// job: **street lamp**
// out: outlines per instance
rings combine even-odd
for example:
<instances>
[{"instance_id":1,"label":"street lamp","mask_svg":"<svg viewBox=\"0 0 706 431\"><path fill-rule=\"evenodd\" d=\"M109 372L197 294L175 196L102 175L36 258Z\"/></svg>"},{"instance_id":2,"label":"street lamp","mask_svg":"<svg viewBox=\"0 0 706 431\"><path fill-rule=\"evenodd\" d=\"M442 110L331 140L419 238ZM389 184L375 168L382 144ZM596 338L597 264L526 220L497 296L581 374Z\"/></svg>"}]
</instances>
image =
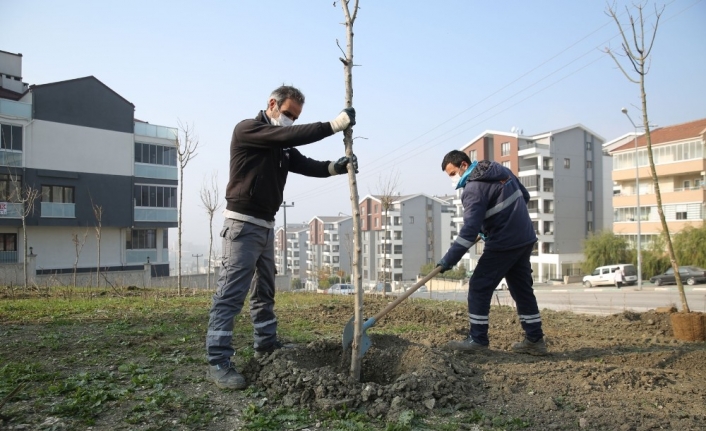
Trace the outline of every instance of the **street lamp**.
<instances>
[{"instance_id":1,"label":"street lamp","mask_svg":"<svg viewBox=\"0 0 706 431\"><path fill-rule=\"evenodd\" d=\"M640 200L639 177L638 159L637 136L637 127L629 115L627 109L623 107L621 111L627 117L634 128L634 150L636 183L637 211L637 280L638 290L642 290L642 278L641 239L641 221Z\"/></svg>"}]
</instances>

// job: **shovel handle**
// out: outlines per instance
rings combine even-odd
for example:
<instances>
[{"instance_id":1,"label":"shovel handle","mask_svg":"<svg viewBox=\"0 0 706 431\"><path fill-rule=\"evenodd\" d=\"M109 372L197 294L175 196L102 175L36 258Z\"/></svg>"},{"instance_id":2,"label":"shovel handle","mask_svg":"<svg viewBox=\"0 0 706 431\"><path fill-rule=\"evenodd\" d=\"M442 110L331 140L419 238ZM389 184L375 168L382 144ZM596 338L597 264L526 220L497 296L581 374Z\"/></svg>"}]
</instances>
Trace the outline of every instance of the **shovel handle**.
<instances>
[{"instance_id":1,"label":"shovel handle","mask_svg":"<svg viewBox=\"0 0 706 431\"><path fill-rule=\"evenodd\" d=\"M402 302L411 295L423 285L434 277L443 269L439 266L437 266L426 276L419 281L395 300L389 304L382 310L376 314L373 318L375 322L379 321L383 317L390 311Z\"/></svg>"}]
</instances>

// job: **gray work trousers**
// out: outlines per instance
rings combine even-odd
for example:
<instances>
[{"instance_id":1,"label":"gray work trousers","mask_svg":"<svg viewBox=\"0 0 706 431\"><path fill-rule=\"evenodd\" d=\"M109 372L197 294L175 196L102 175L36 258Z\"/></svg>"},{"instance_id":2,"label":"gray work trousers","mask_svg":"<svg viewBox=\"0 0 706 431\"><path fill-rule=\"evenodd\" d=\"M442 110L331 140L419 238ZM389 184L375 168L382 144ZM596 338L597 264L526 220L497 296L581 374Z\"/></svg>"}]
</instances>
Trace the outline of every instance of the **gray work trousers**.
<instances>
[{"instance_id":1,"label":"gray work trousers","mask_svg":"<svg viewBox=\"0 0 706 431\"><path fill-rule=\"evenodd\" d=\"M252 285L252 292L250 300L250 312L254 330L254 349L266 349L276 341L277 320L274 312L275 288L274 230L246 222L226 218L220 234L223 246L221 267L217 283L217 290L212 300L206 342L207 358L211 365L219 364L229 359L235 352L232 346L234 319L242 310L246 296Z\"/></svg>"}]
</instances>

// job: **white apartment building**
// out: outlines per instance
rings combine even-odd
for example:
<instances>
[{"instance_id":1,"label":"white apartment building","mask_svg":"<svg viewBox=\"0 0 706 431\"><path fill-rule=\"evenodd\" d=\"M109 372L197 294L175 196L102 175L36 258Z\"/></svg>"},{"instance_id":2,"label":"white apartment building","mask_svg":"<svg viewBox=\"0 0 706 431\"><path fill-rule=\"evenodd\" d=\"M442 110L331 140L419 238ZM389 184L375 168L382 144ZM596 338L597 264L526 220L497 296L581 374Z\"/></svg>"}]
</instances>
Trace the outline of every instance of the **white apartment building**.
<instances>
[{"instance_id":1,"label":"white apartment building","mask_svg":"<svg viewBox=\"0 0 706 431\"><path fill-rule=\"evenodd\" d=\"M307 280L306 262L309 225L305 223L299 224L288 224L286 227L286 244L285 241L285 231L284 227L278 228L275 234L275 261L277 273L283 275L286 273L290 274L294 278L298 278L303 282ZM285 255L286 253L287 271L285 271Z\"/></svg>"},{"instance_id":2,"label":"white apartment building","mask_svg":"<svg viewBox=\"0 0 706 431\"><path fill-rule=\"evenodd\" d=\"M455 209L450 203L442 199L422 194L401 196L391 196L389 208L385 211L383 203L384 197L369 195L360 200L363 265L363 280L370 286L383 279L394 284L398 287L404 282L415 281L423 265L438 261L449 248L454 238L452 234L452 219Z\"/></svg>"},{"instance_id":3,"label":"white apartment building","mask_svg":"<svg viewBox=\"0 0 706 431\"><path fill-rule=\"evenodd\" d=\"M315 216L309 221L308 241L306 252L306 289L315 289L318 285L318 276L323 272L332 275L351 275L354 248L353 229L353 220L351 216Z\"/></svg>"}]
</instances>

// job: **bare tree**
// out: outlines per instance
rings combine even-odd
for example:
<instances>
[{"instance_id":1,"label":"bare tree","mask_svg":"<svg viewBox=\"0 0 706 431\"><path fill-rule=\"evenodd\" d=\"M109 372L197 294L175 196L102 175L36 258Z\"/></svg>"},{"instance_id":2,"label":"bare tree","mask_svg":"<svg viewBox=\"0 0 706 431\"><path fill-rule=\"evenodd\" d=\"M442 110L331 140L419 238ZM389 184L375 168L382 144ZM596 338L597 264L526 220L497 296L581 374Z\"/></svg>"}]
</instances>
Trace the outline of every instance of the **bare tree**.
<instances>
[{"instance_id":1,"label":"bare tree","mask_svg":"<svg viewBox=\"0 0 706 431\"><path fill-rule=\"evenodd\" d=\"M103 207L100 205L94 203L91 198L91 204L95 219L96 219L95 232L97 243L97 277L96 275L97 288L100 284L100 279L101 271L100 273L101 261L101 247L102 225Z\"/></svg>"},{"instance_id":2,"label":"bare tree","mask_svg":"<svg viewBox=\"0 0 706 431\"><path fill-rule=\"evenodd\" d=\"M202 205L209 217L209 250L207 276L207 288L210 288L213 244L213 220L215 212L223 205L219 200L218 174L215 170L211 175L210 184L208 184L205 177L200 193Z\"/></svg>"},{"instance_id":3,"label":"bare tree","mask_svg":"<svg viewBox=\"0 0 706 431\"><path fill-rule=\"evenodd\" d=\"M612 58L626 78L631 82L639 86L640 91L642 118L647 146L647 152L652 180L655 192L658 212L665 241L676 280L684 312L690 312L683 286L675 253L663 209L660 188L656 171L652 150L651 134L648 116L646 91L645 90L645 78L649 71L650 65L650 56L653 48L658 26L664 7L660 9L655 6L655 20L651 31L645 32L644 4L633 4L638 13L637 19L626 5L626 9L629 20L631 41L618 17L615 4L609 6L606 12L615 22L620 32L622 39L621 48L616 52L609 47L605 48L605 52ZM623 66L618 56L627 58L628 67Z\"/></svg>"},{"instance_id":4,"label":"bare tree","mask_svg":"<svg viewBox=\"0 0 706 431\"><path fill-rule=\"evenodd\" d=\"M74 245L75 249L75 259L73 267L73 286L76 287L77 285L77 272L78 264L80 256L82 249L85 244L87 238L88 232L88 228L84 233L82 239L78 233L72 233L72 241Z\"/></svg>"},{"instance_id":5,"label":"bare tree","mask_svg":"<svg viewBox=\"0 0 706 431\"><path fill-rule=\"evenodd\" d=\"M389 211L392 206L395 199L395 194L399 185L399 172L393 169L387 177L380 176L378 180L377 192L381 202L382 209L384 212L384 218L383 263L383 270L382 287L383 295L387 295L385 287L387 282L388 267L387 266L388 242L390 235L389 228L390 224L389 215ZM390 284L392 283L391 268L390 269ZM391 240L389 244L391 248Z\"/></svg>"},{"instance_id":6,"label":"bare tree","mask_svg":"<svg viewBox=\"0 0 706 431\"><path fill-rule=\"evenodd\" d=\"M177 293L181 296L182 288L181 268L182 262L182 215L183 199L184 171L189 162L197 155L196 151L199 145L198 137L195 134L192 126L183 123L179 120L178 124L179 130L175 145L179 166L179 189L178 222L178 241L177 286Z\"/></svg>"},{"instance_id":7,"label":"bare tree","mask_svg":"<svg viewBox=\"0 0 706 431\"><path fill-rule=\"evenodd\" d=\"M28 286L28 274L27 261L28 253L27 230L27 217L33 214L36 200L40 195L40 191L28 184L23 184L20 176L10 174L10 178L12 185L12 189L10 193L10 198L11 202L20 204L19 215L22 221L23 243L24 258L23 259L23 271L24 289L27 290Z\"/></svg>"},{"instance_id":8,"label":"bare tree","mask_svg":"<svg viewBox=\"0 0 706 431\"><path fill-rule=\"evenodd\" d=\"M361 346L363 331L363 300L362 277L362 246L360 224L359 198L357 186L355 170L352 163L348 163L348 172L351 204L353 217L353 228L355 249L352 272L352 283L355 287L356 294L355 299L354 333L352 345L352 356L350 372L350 376L360 381L361 373L362 353ZM353 94L352 71L353 65L353 27L359 9L357 0L353 0L352 11L349 7L350 0L341 0L341 4L345 18L347 48L340 60L344 65L345 107L352 108ZM350 126L344 132L344 142L346 156L353 158L353 130Z\"/></svg>"}]
</instances>

